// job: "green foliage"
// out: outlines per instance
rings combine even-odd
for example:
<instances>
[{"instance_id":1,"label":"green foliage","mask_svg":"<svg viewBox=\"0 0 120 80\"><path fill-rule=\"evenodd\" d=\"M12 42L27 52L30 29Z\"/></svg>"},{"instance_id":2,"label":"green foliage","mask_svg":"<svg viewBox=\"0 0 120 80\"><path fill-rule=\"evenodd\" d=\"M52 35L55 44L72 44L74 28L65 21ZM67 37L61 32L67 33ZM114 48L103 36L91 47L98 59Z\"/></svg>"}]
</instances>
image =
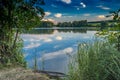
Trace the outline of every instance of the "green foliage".
<instances>
[{"instance_id":1,"label":"green foliage","mask_svg":"<svg viewBox=\"0 0 120 80\"><path fill-rule=\"evenodd\" d=\"M118 11L112 11L108 12L111 14L106 16L107 17L113 16L113 20L120 20L120 16L119 15L120 9L116 10Z\"/></svg>"},{"instance_id":2,"label":"green foliage","mask_svg":"<svg viewBox=\"0 0 120 80\"><path fill-rule=\"evenodd\" d=\"M0 0L0 16L1 14L0 21L0 65L10 66L13 65L17 64L15 65L25 66L25 60L24 62L22 51L21 53L22 47L22 41L19 36L19 35L22 31L24 29L29 29L36 26L40 24L40 20L44 17L44 11L40 6L42 3L43 5L43 0Z\"/></svg>"},{"instance_id":3,"label":"green foliage","mask_svg":"<svg viewBox=\"0 0 120 80\"><path fill-rule=\"evenodd\" d=\"M69 67L69 71L68 75L69 75L67 80L120 80L120 52L117 51L114 47L114 46L106 42L96 42L93 44L81 44L79 45L77 54L73 55L70 61Z\"/></svg>"},{"instance_id":4,"label":"green foliage","mask_svg":"<svg viewBox=\"0 0 120 80\"><path fill-rule=\"evenodd\" d=\"M107 28L108 26L108 25L107 21L104 21L100 23L101 29L101 30Z\"/></svg>"},{"instance_id":5,"label":"green foliage","mask_svg":"<svg viewBox=\"0 0 120 80\"><path fill-rule=\"evenodd\" d=\"M88 25L87 20L82 20L80 21L67 22L59 23L56 25L59 27L80 27L87 26Z\"/></svg>"},{"instance_id":6,"label":"green foliage","mask_svg":"<svg viewBox=\"0 0 120 80\"><path fill-rule=\"evenodd\" d=\"M55 26L54 25L54 23L50 21L41 21L41 23L38 27L38 28L42 27L46 28Z\"/></svg>"},{"instance_id":7,"label":"green foliage","mask_svg":"<svg viewBox=\"0 0 120 80\"><path fill-rule=\"evenodd\" d=\"M101 31L97 33L97 36L102 37L103 37L110 42L110 43L115 45L115 46L118 50L119 52L120 50L120 24L119 22L120 18L120 14L119 16L120 9L117 11L111 11L110 13L111 15L106 16L108 17L113 16L113 20L117 22L115 23L114 27L108 28ZM106 24L102 25L105 27L104 25Z\"/></svg>"}]
</instances>

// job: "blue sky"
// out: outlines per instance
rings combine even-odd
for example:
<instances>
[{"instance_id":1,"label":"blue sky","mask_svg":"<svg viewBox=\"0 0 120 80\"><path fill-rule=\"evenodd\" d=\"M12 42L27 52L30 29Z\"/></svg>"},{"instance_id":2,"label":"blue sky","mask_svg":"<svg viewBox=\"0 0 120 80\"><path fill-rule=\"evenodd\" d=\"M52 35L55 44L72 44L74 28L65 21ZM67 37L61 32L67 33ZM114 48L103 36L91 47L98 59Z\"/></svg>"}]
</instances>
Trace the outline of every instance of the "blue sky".
<instances>
[{"instance_id":1,"label":"blue sky","mask_svg":"<svg viewBox=\"0 0 120 80\"><path fill-rule=\"evenodd\" d=\"M96 21L111 19L112 18L107 18L104 16L109 14L109 11L116 10L120 8L120 0L44 0L46 4L44 6L40 6L45 10L45 14L46 14L43 20L45 21L49 20L47 21L52 21L56 23L59 22L77 21L81 20Z\"/></svg>"}]
</instances>

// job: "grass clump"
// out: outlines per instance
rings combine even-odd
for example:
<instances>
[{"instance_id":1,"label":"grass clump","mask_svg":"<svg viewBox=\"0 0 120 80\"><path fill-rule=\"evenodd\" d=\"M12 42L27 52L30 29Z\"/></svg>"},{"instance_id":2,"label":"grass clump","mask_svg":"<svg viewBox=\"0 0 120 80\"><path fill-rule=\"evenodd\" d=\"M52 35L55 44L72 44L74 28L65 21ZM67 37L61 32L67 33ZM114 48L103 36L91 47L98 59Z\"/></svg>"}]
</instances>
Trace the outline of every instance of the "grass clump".
<instances>
[{"instance_id":1,"label":"grass clump","mask_svg":"<svg viewBox=\"0 0 120 80\"><path fill-rule=\"evenodd\" d=\"M81 44L79 45L77 54L74 55L70 61L69 68L69 73L68 80L120 80L120 52L119 52L114 48L115 47L106 42L95 42L92 44Z\"/></svg>"}]
</instances>

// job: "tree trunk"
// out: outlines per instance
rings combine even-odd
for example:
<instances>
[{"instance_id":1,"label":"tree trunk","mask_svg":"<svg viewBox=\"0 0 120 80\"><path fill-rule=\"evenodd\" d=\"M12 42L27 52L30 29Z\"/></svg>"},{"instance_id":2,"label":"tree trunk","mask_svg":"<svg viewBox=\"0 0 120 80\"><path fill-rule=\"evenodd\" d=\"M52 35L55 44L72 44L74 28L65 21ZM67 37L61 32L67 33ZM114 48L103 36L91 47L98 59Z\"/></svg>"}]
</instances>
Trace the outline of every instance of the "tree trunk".
<instances>
[{"instance_id":1,"label":"tree trunk","mask_svg":"<svg viewBox=\"0 0 120 80\"><path fill-rule=\"evenodd\" d=\"M14 42L13 43L13 47L11 48L15 48L17 39L18 38L19 30L17 29L15 36Z\"/></svg>"}]
</instances>

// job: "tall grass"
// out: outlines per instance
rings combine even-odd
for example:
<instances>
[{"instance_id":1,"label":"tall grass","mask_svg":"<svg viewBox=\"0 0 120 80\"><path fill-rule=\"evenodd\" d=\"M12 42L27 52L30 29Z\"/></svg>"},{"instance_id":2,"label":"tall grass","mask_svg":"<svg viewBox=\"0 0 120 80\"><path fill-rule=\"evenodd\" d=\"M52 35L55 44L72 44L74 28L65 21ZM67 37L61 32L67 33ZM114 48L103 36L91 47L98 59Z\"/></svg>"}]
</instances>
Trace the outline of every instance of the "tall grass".
<instances>
[{"instance_id":1,"label":"tall grass","mask_svg":"<svg viewBox=\"0 0 120 80\"><path fill-rule=\"evenodd\" d=\"M81 44L79 45L77 54L74 55L70 61L69 66L69 73L68 80L120 80L120 52L119 52L114 48L115 47L106 42L96 42L92 44Z\"/></svg>"}]
</instances>

